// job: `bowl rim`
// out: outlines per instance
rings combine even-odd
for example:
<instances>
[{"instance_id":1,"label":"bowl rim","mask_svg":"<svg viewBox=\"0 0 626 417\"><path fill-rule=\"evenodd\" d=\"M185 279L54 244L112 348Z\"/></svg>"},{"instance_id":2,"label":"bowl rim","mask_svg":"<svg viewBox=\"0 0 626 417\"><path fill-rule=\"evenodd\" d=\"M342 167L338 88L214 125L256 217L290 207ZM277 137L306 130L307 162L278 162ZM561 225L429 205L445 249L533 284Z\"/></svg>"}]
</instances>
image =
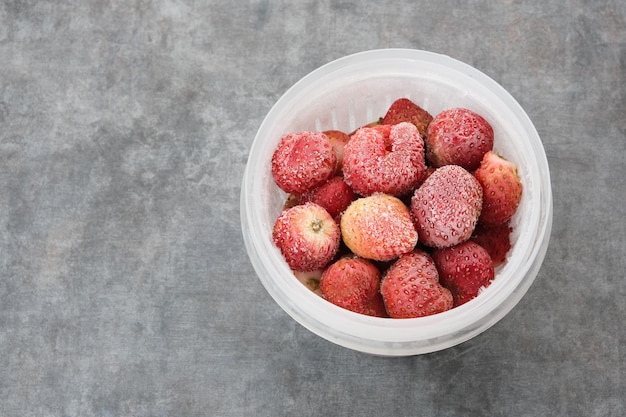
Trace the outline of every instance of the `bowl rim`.
<instances>
[{"instance_id":1,"label":"bowl rim","mask_svg":"<svg viewBox=\"0 0 626 417\"><path fill-rule=\"evenodd\" d=\"M536 238L524 257L517 259L516 272L519 279L496 297L480 297L449 311L431 316L413 319L390 319L365 316L335 306L314 294L297 280L278 283L273 277L294 276L285 262L271 262L281 256L277 248L253 225L259 223L259 214L249 208L254 205L252 189L258 176L253 174L260 162L249 157L242 181L240 199L241 225L247 252L257 275L268 292L284 311L310 331L336 344L356 350L386 356L402 356L433 352L461 343L483 332L504 317L520 300L534 281L545 255L550 237L552 218L552 196L548 163L540 138L531 120L516 100L499 84L478 69L446 55L414 49L388 48L358 52L329 62L312 71L293 84L274 104L261 123L248 154L253 155L266 134L268 126L281 108L298 99L303 90L314 90L316 86L335 76L338 72L349 72L355 67L366 65L383 65L391 61L424 62L435 67L444 67L485 88L510 111L515 113L517 120L526 130L536 164L535 181L543 185L539 190L539 203L532 213L532 232ZM413 329L431 329L429 336L420 338ZM462 321L459 327L459 317L472 317ZM484 292L495 291L490 285ZM316 310L315 316L305 313Z\"/></svg>"}]
</instances>

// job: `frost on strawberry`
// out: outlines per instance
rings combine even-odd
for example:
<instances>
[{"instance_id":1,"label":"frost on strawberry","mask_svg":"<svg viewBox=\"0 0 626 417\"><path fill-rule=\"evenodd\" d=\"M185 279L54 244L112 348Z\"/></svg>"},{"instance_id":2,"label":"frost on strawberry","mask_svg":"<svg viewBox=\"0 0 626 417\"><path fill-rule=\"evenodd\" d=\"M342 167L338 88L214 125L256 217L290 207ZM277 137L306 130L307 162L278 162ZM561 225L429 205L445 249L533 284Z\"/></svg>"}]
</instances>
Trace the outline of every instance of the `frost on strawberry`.
<instances>
[{"instance_id":1,"label":"frost on strawberry","mask_svg":"<svg viewBox=\"0 0 626 417\"><path fill-rule=\"evenodd\" d=\"M440 284L438 271L430 255L419 249L400 257L385 273L382 280L380 290L389 316L393 318L412 318L428 316L446 311L453 307L453 300L452 293Z\"/></svg>"},{"instance_id":2,"label":"frost on strawberry","mask_svg":"<svg viewBox=\"0 0 626 417\"><path fill-rule=\"evenodd\" d=\"M355 256L347 256L339 259L324 270L319 283L322 296L328 301L338 306L357 313L380 317L387 317L379 290L380 282L380 272L372 262Z\"/></svg>"},{"instance_id":3,"label":"frost on strawberry","mask_svg":"<svg viewBox=\"0 0 626 417\"><path fill-rule=\"evenodd\" d=\"M318 204L325 208L333 218L338 219L339 217L357 196L349 185L345 182L341 176L335 176L301 195L300 198L300 203L311 202Z\"/></svg>"},{"instance_id":4,"label":"frost on strawberry","mask_svg":"<svg viewBox=\"0 0 626 417\"><path fill-rule=\"evenodd\" d=\"M508 222L495 226L485 226L479 222L476 227L472 236L471 240L483 247L489 254L495 267L502 265L506 261L507 255L512 246L510 236L512 232L512 228Z\"/></svg>"},{"instance_id":5,"label":"frost on strawberry","mask_svg":"<svg viewBox=\"0 0 626 417\"><path fill-rule=\"evenodd\" d=\"M345 146L343 162L343 172L345 180L357 193L363 196L368 196L378 192L398 196L406 195L414 189L420 181L425 171L424 141L416 127L410 123L404 122L393 126L385 125L359 129Z\"/></svg>"},{"instance_id":6,"label":"frost on strawberry","mask_svg":"<svg viewBox=\"0 0 626 417\"><path fill-rule=\"evenodd\" d=\"M475 170L479 165L484 154L493 149L494 137L493 128L482 116L468 109L462 108L447 109L436 115L429 125L426 140L426 157L430 164L436 167L452 164L459 165L469 171Z\"/></svg>"},{"instance_id":7,"label":"frost on strawberry","mask_svg":"<svg viewBox=\"0 0 626 417\"><path fill-rule=\"evenodd\" d=\"M399 98L393 102L380 122L386 125L392 125L404 122L408 122L414 124L422 136L426 136L428 127L434 117L427 111L409 99L407 98Z\"/></svg>"},{"instance_id":8,"label":"frost on strawberry","mask_svg":"<svg viewBox=\"0 0 626 417\"><path fill-rule=\"evenodd\" d=\"M370 196L356 199L345 211L341 218L341 234L346 245L353 253L362 257L378 261L390 261L405 253L411 252L417 243L418 236L411 218L409 210L401 200L393 196L379 193Z\"/></svg>"},{"instance_id":9,"label":"frost on strawberry","mask_svg":"<svg viewBox=\"0 0 626 417\"><path fill-rule=\"evenodd\" d=\"M479 221L483 224L490 226L495 226L505 223L510 220L515 213L521 201L523 186L517 170L517 166L494 151L490 151L484 155L479 167L474 173L474 175L481 185L483 192L483 206Z\"/></svg>"},{"instance_id":10,"label":"frost on strawberry","mask_svg":"<svg viewBox=\"0 0 626 417\"><path fill-rule=\"evenodd\" d=\"M456 245L470 239L481 211L482 201L482 188L476 179L468 171L457 165L446 165L435 170L415 192L411 200L411 212L415 220L420 242L429 247L440 248Z\"/></svg>"},{"instance_id":11,"label":"frost on strawberry","mask_svg":"<svg viewBox=\"0 0 626 417\"><path fill-rule=\"evenodd\" d=\"M439 271L440 281L443 286L449 289L452 294L455 307L462 305L474 298L478 295L482 288L486 288L493 280L495 275L493 263L489 255L485 249L473 241L468 241L461 244L448 248L435 250L432 255L438 271Z\"/></svg>"},{"instance_id":12,"label":"frost on strawberry","mask_svg":"<svg viewBox=\"0 0 626 417\"><path fill-rule=\"evenodd\" d=\"M272 237L274 244L278 247L292 270L305 272L324 268L334 257L339 249L341 238L340 229L336 222L324 208L314 203L305 203L282 211L277 218L273 228Z\"/></svg>"},{"instance_id":13,"label":"frost on strawberry","mask_svg":"<svg viewBox=\"0 0 626 417\"><path fill-rule=\"evenodd\" d=\"M328 136L320 132L297 132L283 136L272 156L271 163L271 170L274 181L285 193L301 194L325 181L336 173L337 157Z\"/></svg>"}]
</instances>

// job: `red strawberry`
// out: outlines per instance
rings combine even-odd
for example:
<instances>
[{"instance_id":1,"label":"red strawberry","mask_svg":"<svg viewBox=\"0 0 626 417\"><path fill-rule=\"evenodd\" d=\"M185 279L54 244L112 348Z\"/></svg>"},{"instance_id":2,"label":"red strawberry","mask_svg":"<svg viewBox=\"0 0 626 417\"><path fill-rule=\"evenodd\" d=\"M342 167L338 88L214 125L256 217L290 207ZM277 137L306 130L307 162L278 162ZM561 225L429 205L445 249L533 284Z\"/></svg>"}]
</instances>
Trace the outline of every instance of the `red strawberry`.
<instances>
[{"instance_id":1,"label":"red strawberry","mask_svg":"<svg viewBox=\"0 0 626 417\"><path fill-rule=\"evenodd\" d=\"M516 166L513 162L507 160L495 152L492 151L485 154L478 169L473 173L483 188L483 206L479 221L486 225L493 226L502 224L510 220L516 211L521 200L523 187Z\"/></svg>"},{"instance_id":2,"label":"red strawberry","mask_svg":"<svg viewBox=\"0 0 626 417\"><path fill-rule=\"evenodd\" d=\"M411 211L415 220L420 242L428 246L439 248L453 246L469 239L474 229L481 211L482 199L482 189L478 181L468 171L457 165L446 165L435 170L415 192L411 200Z\"/></svg>"},{"instance_id":3,"label":"red strawberry","mask_svg":"<svg viewBox=\"0 0 626 417\"><path fill-rule=\"evenodd\" d=\"M318 185L331 177L336 171L337 157L327 135L320 132L299 132L283 136L272 157L271 164L272 175L279 188L288 193L299 194L303 193Z\"/></svg>"},{"instance_id":4,"label":"red strawberry","mask_svg":"<svg viewBox=\"0 0 626 417\"><path fill-rule=\"evenodd\" d=\"M311 271L323 268L333 259L339 248L341 239L340 229L336 222L324 208L314 203L307 203L284 210L280 213L273 227L273 241L280 250L291 269L298 271Z\"/></svg>"},{"instance_id":5,"label":"red strawberry","mask_svg":"<svg viewBox=\"0 0 626 417\"><path fill-rule=\"evenodd\" d=\"M311 190L305 193L301 197L301 203L308 202L313 202L318 204L325 208L333 218L337 219L338 217L357 197L350 186L346 183L341 176L335 176Z\"/></svg>"},{"instance_id":6,"label":"red strawberry","mask_svg":"<svg viewBox=\"0 0 626 417\"><path fill-rule=\"evenodd\" d=\"M337 130L329 130L322 132L327 135L335 153L337 158L336 174L340 174L342 169L343 164L343 160L344 150L345 146L350 139L349 135L341 131Z\"/></svg>"},{"instance_id":7,"label":"red strawberry","mask_svg":"<svg viewBox=\"0 0 626 417\"><path fill-rule=\"evenodd\" d=\"M415 188L421 179L425 170L424 143L416 127L409 123L400 123L390 127L386 125L359 129L351 138L344 150L343 171L345 181L359 194L365 196L378 192L399 196L408 194Z\"/></svg>"},{"instance_id":8,"label":"red strawberry","mask_svg":"<svg viewBox=\"0 0 626 417\"><path fill-rule=\"evenodd\" d=\"M414 124L418 129L422 136L426 136L428 126L433 119L432 115L409 99L407 98L400 98L393 102L382 119L381 123L391 125L397 124L401 122L408 122Z\"/></svg>"},{"instance_id":9,"label":"red strawberry","mask_svg":"<svg viewBox=\"0 0 626 417\"><path fill-rule=\"evenodd\" d=\"M440 284L438 272L432 259L427 253L420 250L416 250L400 257L386 272L383 277L380 290L389 316L393 318L410 318L427 316L451 309L453 305L453 298L451 292Z\"/></svg>"},{"instance_id":10,"label":"red strawberry","mask_svg":"<svg viewBox=\"0 0 626 417\"><path fill-rule=\"evenodd\" d=\"M380 273L374 264L365 259L353 256L341 258L326 268L323 273L320 282L320 290L323 297L330 302L338 306L357 313L381 317L385 317L386 315L379 291L380 279Z\"/></svg>"},{"instance_id":11,"label":"red strawberry","mask_svg":"<svg viewBox=\"0 0 626 417\"><path fill-rule=\"evenodd\" d=\"M459 165L469 171L475 170L479 165L484 154L493 149L494 135L491 125L480 115L470 110L463 108L452 108L438 113L429 125L426 140L426 158L435 167L451 164Z\"/></svg>"},{"instance_id":12,"label":"red strawberry","mask_svg":"<svg viewBox=\"0 0 626 417\"><path fill-rule=\"evenodd\" d=\"M508 222L503 224L491 227L482 225L479 221L470 240L474 241L487 250L492 260L495 268L496 267L504 263L508 252L511 248L510 236L512 229Z\"/></svg>"},{"instance_id":13,"label":"red strawberry","mask_svg":"<svg viewBox=\"0 0 626 417\"><path fill-rule=\"evenodd\" d=\"M345 244L353 253L362 257L379 261L388 261L413 250L418 240L418 236L412 221L408 208L402 201L395 197L380 193L355 200L345 211L341 218L341 233Z\"/></svg>"},{"instance_id":14,"label":"red strawberry","mask_svg":"<svg viewBox=\"0 0 626 417\"><path fill-rule=\"evenodd\" d=\"M440 276L440 281L442 285L450 290L454 299L454 306L456 307L465 303L476 297L481 289L490 285L495 275L493 263L489 255L485 249L473 241L468 241L449 248L435 250L432 255Z\"/></svg>"}]
</instances>

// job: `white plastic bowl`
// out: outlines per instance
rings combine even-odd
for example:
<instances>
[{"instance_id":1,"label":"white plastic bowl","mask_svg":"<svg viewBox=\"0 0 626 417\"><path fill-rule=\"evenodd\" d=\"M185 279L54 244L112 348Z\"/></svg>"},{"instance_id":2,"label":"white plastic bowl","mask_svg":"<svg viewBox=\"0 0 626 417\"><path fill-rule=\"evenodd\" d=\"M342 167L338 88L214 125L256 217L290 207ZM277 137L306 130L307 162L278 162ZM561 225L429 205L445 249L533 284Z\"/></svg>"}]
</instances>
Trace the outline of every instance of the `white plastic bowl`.
<instances>
[{"instance_id":1,"label":"white plastic bowl","mask_svg":"<svg viewBox=\"0 0 626 417\"><path fill-rule=\"evenodd\" d=\"M512 96L493 80L473 67L446 56L418 50L398 49L384 49L363 52L341 58L318 68L293 85L274 105L260 126L251 148L241 188L241 220L245 245L252 264L263 285L278 304L295 320L314 333L336 344L359 351L386 356L405 356L433 352L459 344L483 332L505 316L520 300L535 279L547 249L552 223L552 197L548 164L540 138L530 119ZM283 206L286 196L274 183L271 174L270 160L275 147L284 134L295 131L336 129L349 132L384 115L390 104L399 97L408 97L434 115L447 108L464 107L474 110L487 119L494 128L495 140L494 149L517 164L524 188L521 204L513 220L513 247L505 264L497 269L494 282L473 300L459 307L433 316L411 319L376 318L354 313L331 304L312 292L296 279L271 239L273 224ZM270 322L261 325L272 326Z\"/></svg>"}]
</instances>

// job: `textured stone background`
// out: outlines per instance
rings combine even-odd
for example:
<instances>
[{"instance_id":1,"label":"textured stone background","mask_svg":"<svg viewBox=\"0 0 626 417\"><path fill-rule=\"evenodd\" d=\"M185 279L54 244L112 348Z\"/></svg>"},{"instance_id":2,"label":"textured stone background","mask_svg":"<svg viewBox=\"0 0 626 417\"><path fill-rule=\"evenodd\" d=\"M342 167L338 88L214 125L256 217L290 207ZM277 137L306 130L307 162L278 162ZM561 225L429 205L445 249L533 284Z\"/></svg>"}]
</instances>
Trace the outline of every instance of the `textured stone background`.
<instances>
[{"instance_id":1,"label":"textured stone background","mask_svg":"<svg viewBox=\"0 0 626 417\"><path fill-rule=\"evenodd\" d=\"M55 416L624 416L626 389L624 372L626 336L625 226L626 86L626 3L621 0L504 1L344 1L42 0L5 0L0 3L0 416L40 417ZM239 192L248 150L265 113L292 83L320 65L349 53L384 47L406 47L440 52L471 64L501 83L523 106L540 132L550 164L554 196L553 238L543 267L529 293L507 317L478 337L456 347L428 355L394 359L373 357L338 347L310 333L288 317L266 293L246 257L239 223Z\"/></svg>"}]
</instances>

